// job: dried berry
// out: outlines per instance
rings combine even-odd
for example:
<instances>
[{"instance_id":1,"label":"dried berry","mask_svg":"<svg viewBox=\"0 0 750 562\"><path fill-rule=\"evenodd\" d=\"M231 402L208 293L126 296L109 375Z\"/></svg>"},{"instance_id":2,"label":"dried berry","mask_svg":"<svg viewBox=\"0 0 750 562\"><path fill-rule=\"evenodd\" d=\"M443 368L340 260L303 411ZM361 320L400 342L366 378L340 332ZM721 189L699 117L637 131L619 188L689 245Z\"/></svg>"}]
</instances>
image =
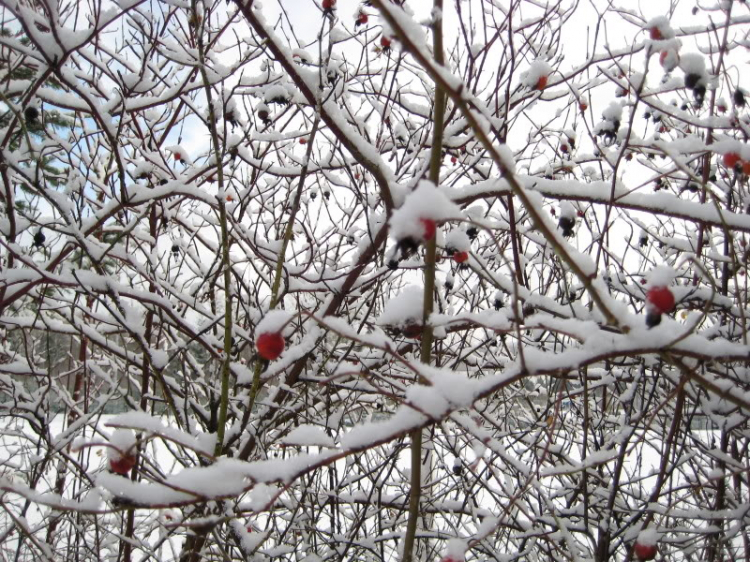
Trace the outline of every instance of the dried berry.
<instances>
[{"instance_id":1,"label":"dried berry","mask_svg":"<svg viewBox=\"0 0 750 562\"><path fill-rule=\"evenodd\" d=\"M24 110L24 115L27 123L32 123L36 122L39 116L39 112L37 108L33 106L27 106Z\"/></svg>"},{"instance_id":2,"label":"dried berry","mask_svg":"<svg viewBox=\"0 0 750 562\"><path fill-rule=\"evenodd\" d=\"M648 312L646 316L646 323L647 327L651 328L660 324L661 322L661 314L656 312Z\"/></svg>"},{"instance_id":3,"label":"dried berry","mask_svg":"<svg viewBox=\"0 0 750 562\"><path fill-rule=\"evenodd\" d=\"M571 237L574 233L573 229L575 225L575 219L571 217L566 216L562 216L559 220L559 226L562 231L563 236L567 237Z\"/></svg>"},{"instance_id":4,"label":"dried berry","mask_svg":"<svg viewBox=\"0 0 750 562\"><path fill-rule=\"evenodd\" d=\"M706 92L706 87L703 85L697 85L693 90L693 95L695 102L695 104L699 107L702 105L705 98Z\"/></svg>"},{"instance_id":5,"label":"dried berry","mask_svg":"<svg viewBox=\"0 0 750 562\"><path fill-rule=\"evenodd\" d=\"M421 338L422 330L422 326L417 323L413 322L408 324L403 328L402 333L405 337L415 339Z\"/></svg>"},{"instance_id":6,"label":"dried berry","mask_svg":"<svg viewBox=\"0 0 750 562\"><path fill-rule=\"evenodd\" d=\"M256 112L258 116L264 123L268 123L270 121L269 116L269 111L267 107L263 103L256 108Z\"/></svg>"},{"instance_id":7,"label":"dried berry","mask_svg":"<svg viewBox=\"0 0 750 562\"><path fill-rule=\"evenodd\" d=\"M733 95L733 99L734 103L737 107L744 107L746 103L745 98L743 91L738 88L739 89L736 89Z\"/></svg>"},{"instance_id":8,"label":"dried berry","mask_svg":"<svg viewBox=\"0 0 750 562\"><path fill-rule=\"evenodd\" d=\"M35 233L34 238L34 244L33 242L34 247L40 248L44 246L46 240L46 236L44 234L40 229L39 231Z\"/></svg>"},{"instance_id":9,"label":"dried berry","mask_svg":"<svg viewBox=\"0 0 750 562\"><path fill-rule=\"evenodd\" d=\"M701 75L696 73L690 73L686 75L684 81L686 88L690 89L694 89L698 85L701 80Z\"/></svg>"},{"instance_id":10,"label":"dried berry","mask_svg":"<svg viewBox=\"0 0 750 562\"><path fill-rule=\"evenodd\" d=\"M398 243L398 247L401 253L401 259L406 259L418 250L419 244L417 241L410 237L402 238Z\"/></svg>"}]
</instances>

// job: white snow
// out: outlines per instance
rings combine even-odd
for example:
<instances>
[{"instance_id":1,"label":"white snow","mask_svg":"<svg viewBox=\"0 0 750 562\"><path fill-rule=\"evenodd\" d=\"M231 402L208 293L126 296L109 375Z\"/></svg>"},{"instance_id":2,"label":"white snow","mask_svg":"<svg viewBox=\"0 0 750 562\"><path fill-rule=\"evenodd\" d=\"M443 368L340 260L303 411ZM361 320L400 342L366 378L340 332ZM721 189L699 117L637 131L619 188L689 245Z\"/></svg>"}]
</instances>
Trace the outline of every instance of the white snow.
<instances>
[{"instance_id":1,"label":"white snow","mask_svg":"<svg viewBox=\"0 0 750 562\"><path fill-rule=\"evenodd\" d=\"M292 317L291 313L287 311L279 309L275 309L267 312L263 317L261 321L256 325L255 330L256 334L271 333L277 333L282 331L285 327L289 327L289 323Z\"/></svg>"},{"instance_id":2,"label":"white snow","mask_svg":"<svg viewBox=\"0 0 750 562\"><path fill-rule=\"evenodd\" d=\"M665 265L664 265L653 268L647 275L647 287L669 287L673 284L676 273L672 267Z\"/></svg>"},{"instance_id":3,"label":"white snow","mask_svg":"<svg viewBox=\"0 0 750 562\"><path fill-rule=\"evenodd\" d=\"M527 70L521 74L521 84L528 88L535 88L542 77L549 77L552 72L552 67L546 60L538 59L533 61Z\"/></svg>"},{"instance_id":4,"label":"white snow","mask_svg":"<svg viewBox=\"0 0 750 562\"><path fill-rule=\"evenodd\" d=\"M423 313L423 289L415 286L408 286L399 295L387 301L382 312L376 320L376 324L381 326L390 325L400 326L412 321L422 322Z\"/></svg>"},{"instance_id":5,"label":"white snow","mask_svg":"<svg viewBox=\"0 0 750 562\"><path fill-rule=\"evenodd\" d=\"M112 446L107 448L107 453L110 459L118 459L123 455L129 454L134 454L135 450L136 438L134 433L132 430L120 428L114 431L110 437L109 441Z\"/></svg>"},{"instance_id":6,"label":"white snow","mask_svg":"<svg viewBox=\"0 0 750 562\"><path fill-rule=\"evenodd\" d=\"M332 438L325 433L323 429L317 426L307 424L303 424L293 429L287 436L283 438L282 443L287 445L308 446L313 446L334 447L335 444Z\"/></svg>"},{"instance_id":7,"label":"white snow","mask_svg":"<svg viewBox=\"0 0 750 562\"><path fill-rule=\"evenodd\" d=\"M459 207L452 203L446 194L434 186L430 181L422 180L416 190L407 195L406 200L393 214L390 221L390 233L392 237L398 240L409 237L421 240L425 227L420 223L420 219L429 219L438 223L453 219L462 219L462 213Z\"/></svg>"},{"instance_id":8,"label":"white snow","mask_svg":"<svg viewBox=\"0 0 750 562\"><path fill-rule=\"evenodd\" d=\"M658 544L659 540L659 532L657 528L653 527L648 528L640 531L638 535L637 542L645 546L654 546Z\"/></svg>"}]
</instances>

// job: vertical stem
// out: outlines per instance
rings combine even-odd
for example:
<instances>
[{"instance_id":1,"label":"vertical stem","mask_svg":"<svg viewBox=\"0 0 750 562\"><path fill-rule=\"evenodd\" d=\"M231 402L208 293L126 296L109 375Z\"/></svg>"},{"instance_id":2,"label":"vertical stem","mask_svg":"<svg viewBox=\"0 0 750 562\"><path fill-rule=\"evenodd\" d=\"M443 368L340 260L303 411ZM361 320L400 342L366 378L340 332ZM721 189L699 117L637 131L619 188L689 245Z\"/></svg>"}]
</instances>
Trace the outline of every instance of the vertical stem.
<instances>
[{"instance_id":1,"label":"vertical stem","mask_svg":"<svg viewBox=\"0 0 750 562\"><path fill-rule=\"evenodd\" d=\"M276 263L269 310L275 309L280 299L280 290L286 251L293 234L293 226L300 204L302 192L307 175L309 161L312 154L313 144L320 122L320 113L315 118L309 139L305 160L301 171L296 193L286 226L280 251ZM259 359L254 366L253 380L247 408L243 417L242 427L245 426L251 414L260 388L262 367L262 363Z\"/></svg>"},{"instance_id":2,"label":"vertical stem","mask_svg":"<svg viewBox=\"0 0 750 562\"><path fill-rule=\"evenodd\" d=\"M422 478L422 446L423 438L421 428L411 433L411 468L409 510L406 533L404 539L403 562L412 562L418 521ZM436 239L427 241L426 247L423 307L423 327L421 345L421 362L430 364L433 339L433 330L429 323L429 318L433 310L435 282ZM434 121L433 140L430 163L429 178L436 186L440 179L446 98L443 88L436 81L435 88ZM444 60L442 25L443 0L434 0L433 47L436 62L440 65L444 65Z\"/></svg>"},{"instance_id":3,"label":"vertical stem","mask_svg":"<svg viewBox=\"0 0 750 562\"><path fill-rule=\"evenodd\" d=\"M222 243L223 280L225 289L224 339L224 356L222 364L221 389L220 405L217 432L217 439L215 452L217 456L222 453L228 409L232 329L232 306L230 289L231 277L229 250L228 219L224 200L220 201L219 205Z\"/></svg>"},{"instance_id":4,"label":"vertical stem","mask_svg":"<svg viewBox=\"0 0 750 562\"><path fill-rule=\"evenodd\" d=\"M232 331L232 298L230 290L231 278L230 245L228 230L228 216L226 208L226 201L220 197L218 202L219 218L221 233L221 246L222 258L221 263L224 287L224 356L221 367L221 391L215 455L219 457L222 453L228 410L230 371ZM213 100L211 85L206 72L205 48L202 31L203 20L200 16L196 0L192 1L191 8L193 17L195 22L194 29L199 60L199 69L205 92L209 118L207 123L210 133L214 158L216 166L216 176L218 184L218 193L223 195L224 189L223 164L223 151L220 142L216 124L217 120ZM206 12L205 20L210 16Z\"/></svg>"},{"instance_id":5,"label":"vertical stem","mask_svg":"<svg viewBox=\"0 0 750 562\"><path fill-rule=\"evenodd\" d=\"M231 277L230 244L228 229L228 217L225 200L220 197L218 204L221 233L221 265L223 274L225 311L224 318L224 356L221 367L221 387L219 413L217 424L217 437L214 453L218 458L223 452L228 411L232 330L232 301L230 289ZM219 195L224 193L223 158L225 152L221 145L217 129L217 116L214 109L211 85L206 72L205 46L202 32L204 23L209 17L208 11L200 18L197 0L192 0L191 7L193 21L198 22L194 26L199 62L199 69L208 108L208 123L216 169L216 176ZM206 526L187 538L179 558L180 562L197 562L201 557L201 552L206 542L211 526Z\"/></svg>"}]
</instances>

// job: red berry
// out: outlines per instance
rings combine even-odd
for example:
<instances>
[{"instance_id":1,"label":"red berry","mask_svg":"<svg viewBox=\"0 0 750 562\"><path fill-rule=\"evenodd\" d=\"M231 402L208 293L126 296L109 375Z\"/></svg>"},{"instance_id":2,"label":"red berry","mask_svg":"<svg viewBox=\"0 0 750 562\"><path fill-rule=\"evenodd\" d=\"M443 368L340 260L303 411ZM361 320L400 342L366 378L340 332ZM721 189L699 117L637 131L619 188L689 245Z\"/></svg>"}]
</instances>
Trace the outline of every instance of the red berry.
<instances>
[{"instance_id":1,"label":"red berry","mask_svg":"<svg viewBox=\"0 0 750 562\"><path fill-rule=\"evenodd\" d=\"M542 76L540 76L535 86L536 91L537 90L542 91L546 88L548 81L548 77L545 75Z\"/></svg>"},{"instance_id":2,"label":"red berry","mask_svg":"<svg viewBox=\"0 0 750 562\"><path fill-rule=\"evenodd\" d=\"M583 112L585 112L588 108L588 104L585 102L580 102L579 107L579 109Z\"/></svg>"},{"instance_id":3,"label":"red berry","mask_svg":"<svg viewBox=\"0 0 750 562\"><path fill-rule=\"evenodd\" d=\"M336 0L323 0L322 3L322 7L326 10L332 10L333 8L336 4Z\"/></svg>"},{"instance_id":4,"label":"red berry","mask_svg":"<svg viewBox=\"0 0 750 562\"><path fill-rule=\"evenodd\" d=\"M380 41L381 45L384 49L389 49L391 45L391 41L388 37L382 36Z\"/></svg>"},{"instance_id":5,"label":"red berry","mask_svg":"<svg viewBox=\"0 0 750 562\"><path fill-rule=\"evenodd\" d=\"M174 159L175 161L182 160L182 157L180 153L179 152L175 152L174 155Z\"/></svg>"},{"instance_id":6,"label":"red berry","mask_svg":"<svg viewBox=\"0 0 750 562\"><path fill-rule=\"evenodd\" d=\"M657 546L654 544L644 544L636 542L634 546L634 553L638 559L643 561L652 560L656 557L657 551Z\"/></svg>"},{"instance_id":7,"label":"red berry","mask_svg":"<svg viewBox=\"0 0 750 562\"><path fill-rule=\"evenodd\" d=\"M742 163L742 171L744 175L749 176L750 176L750 161L746 161Z\"/></svg>"},{"instance_id":8,"label":"red berry","mask_svg":"<svg viewBox=\"0 0 750 562\"><path fill-rule=\"evenodd\" d=\"M266 360L275 360L281 355L285 347L284 339L280 333L276 332L267 332L259 335L256 341L256 347L260 356Z\"/></svg>"},{"instance_id":9,"label":"red berry","mask_svg":"<svg viewBox=\"0 0 750 562\"><path fill-rule=\"evenodd\" d=\"M132 470L136 463L136 456L125 454L127 455L121 455L117 458L112 458L109 460L109 464L111 471L121 475L126 475Z\"/></svg>"},{"instance_id":10,"label":"red berry","mask_svg":"<svg viewBox=\"0 0 750 562\"><path fill-rule=\"evenodd\" d=\"M723 113L724 113L727 111L727 107L725 104L719 103L717 106L717 108L718 112Z\"/></svg>"},{"instance_id":11,"label":"red berry","mask_svg":"<svg viewBox=\"0 0 750 562\"><path fill-rule=\"evenodd\" d=\"M728 168L733 168L742 161L738 153L731 152L723 155L723 161L724 165Z\"/></svg>"},{"instance_id":12,"label":"red berry","mask_svg":"<svg viewBox=\"0 0 750 562\"><path fill-rule=\"evenodd\" d=\"M662 40L663 38L661 31L658 26L655 26L650 28L650 38L653 40Z\"/></svg>"},{"instance_id":13,"label":"red berry","mask_svg":"<svg viewBox=\"0 0 750 562\"><path fill-rule=\"evenodd\" d=\"M304 145L308 142L307 141L305 138L300 138L299 140L299 144Z\"/></svg>"},{"instance_id":14,"label":"red berry","mask_svg":"<svg viewBox=\"0 0 750 562\"><path fill-rule=\"evenodd\" d=\"M420 218L419 220L423 227L423 240L429 240L433 239L436 233L436 224L434 220L425 218Z\"/></svg>"},{"instance_id":15,"label":"red berry","mask_svg":"<svg viewBox=\"0 0 750 562\"><path fill-rule=\"evenodd\" d=\"M454 156L451 157L451 162L452 164L456 164L457 160L458 159Z\"/></svg>"},{"instance_id":16,"label":"red berry","mask_svg":"<svg viewBox=\"0 0 750 562\"><path fill-rule=\"evenodd\" d=\"M367 14L363 12L360 12L357 18L356 23L359 25L363 25L367 23L369 18Z\"/></svg>"},{"instance_id":17,"label":"red berry","mask_svg":"<svg viewBox=\"0 0 750 562\"><path fill-rule=\"evenodd\" d=\"M569 151L569 147L567 144L563 143L560 147L561 152L566 153L570 152Z\"/></svg>"},{"instance_id":18,"label":"red berry","mask_svg":"<svg viewBox=\"0 0 750 562\"><path fill-rule=\"evenodd\" d=\"M462 562L462 561L454 557L450 556L446 556L441 559L441 562Z\"/></svg>"},{"instance_id":19,"label":"red berry","mask_svg":"<svg viewBox=\"0 0 750 562\"><path fill-rule=\"evenodd\" d=\"M468 257L468 252L464 251L458 251L460 252L455 252L452 257L453 260L457 263L463 263L467 261L469 256Z\"/></svg>"},{"instance_id":20,"label":"red berry","mask_svg":"<svg viewBox=\"0 0 750 562\"><path fill-rule=\"evenodd\" d=\"M668 313L675 307L675 300L674 296L669 288L662 286L658 286L650 288L645 296L649 307L655 312L662 313Z\"/></svg>"}]
</instances>

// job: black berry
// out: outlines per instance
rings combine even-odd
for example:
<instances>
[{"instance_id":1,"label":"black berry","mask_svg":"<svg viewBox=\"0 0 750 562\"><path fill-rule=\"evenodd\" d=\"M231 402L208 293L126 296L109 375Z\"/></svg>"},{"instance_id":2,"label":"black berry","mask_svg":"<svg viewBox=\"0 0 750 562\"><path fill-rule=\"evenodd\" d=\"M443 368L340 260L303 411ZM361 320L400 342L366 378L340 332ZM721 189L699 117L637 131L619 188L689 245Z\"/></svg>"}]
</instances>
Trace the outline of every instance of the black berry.
<instances>
[{"instance_id":1,"label":"black berry","mask_svg":"<svg viewBox=\"0 0 750 562\"><path fill-rule=\"evenodd\" d=\"M42 231L41 230L34 234L34 246L39 248L44 246L45 240L46 242L46 237Z\"/></svg>"},{"instance_id":2,"label":"black berry","mask_svg":"<svg viewBox=\"0 0 750 562\"><path fill-rule=\"evenodd\" d=\"M37 108L32 106L27 106L24 111L24 115L27 122L30 123L36 122L39 116L39 112Z\"/></svg>"},{"instance_id":3,"label":"black berry","mask_svg":"<svg viewBox=\"0 0 750 562\"><path fill-rule=\"evenodd\" d=\"M706 87L703 85L697 85L693 90L693 94L695 102L698 106L702 105L705 98L706 92Z\"/></svg>"},{"instance_id":4,"label":"black berry","mask_svg":"<svg viewBox=\"0 0 750 562\"><path fill-rule=\"evenodd\" d=\"M684 82L686 88L690 89L694 89L699 83L701 79L701 74L691 73L685 76Z\"/></svg>"},{"instance_id":5,"label":"black berry","mask_svg":"<svg viewBox=\"0 0 750 562\"><path fill-rule=\"evenodd\" d=\"M661 313L657 312L648 312L646 316L646 325L650 328L659 325L661 322Z\"/></svg>"},{"instance_id":6,"label":"black berry","mask_svg":"<svg viewBox=\"0 0 750 562\"><path fill-rule=\"evenodd\" d=\"M734 104L739 107L744 107L746 103L744 94L740 89L736 89L733 95Z\"/></svg>"},{"instance_id":7,"label":"black berry","mask_svg":"<svg viewBox=\"0 0 750 562\"><path fill-rule=\"evenodd\" d=\"M575 225L575 218L564 216L559 218L559 226L562 231L563 236L567 237L571 237L573 234L573 229Z\"/></svg>"}]
</instances>

